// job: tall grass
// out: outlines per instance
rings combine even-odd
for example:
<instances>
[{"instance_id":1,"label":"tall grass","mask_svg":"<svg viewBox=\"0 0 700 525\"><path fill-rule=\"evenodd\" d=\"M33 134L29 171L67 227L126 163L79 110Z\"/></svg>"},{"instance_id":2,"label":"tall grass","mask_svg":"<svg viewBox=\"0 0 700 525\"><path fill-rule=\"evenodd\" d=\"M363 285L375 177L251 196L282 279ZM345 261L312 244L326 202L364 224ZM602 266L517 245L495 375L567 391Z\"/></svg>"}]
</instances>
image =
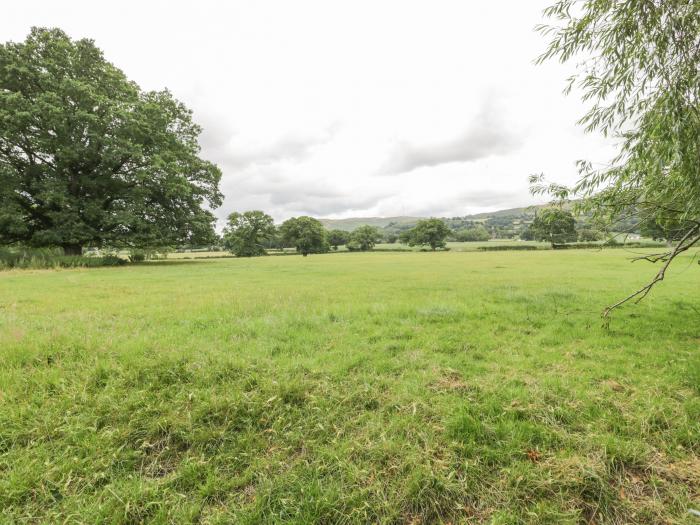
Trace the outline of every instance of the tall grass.
<instances>
[{"instance_id":1,"label":"tall grass","mask_svg":"<svg viewBox=\"0 0 700 525\"><path fill-rule=\"evenodd\" d=\"M84 255L76 256L64 255L61 248L0 248L0 270L11 269L40 269L63 268L90 267L113 266L124 265L126 261L114 255L98 256L88 256Z\"/></svg>"}]
</instances>

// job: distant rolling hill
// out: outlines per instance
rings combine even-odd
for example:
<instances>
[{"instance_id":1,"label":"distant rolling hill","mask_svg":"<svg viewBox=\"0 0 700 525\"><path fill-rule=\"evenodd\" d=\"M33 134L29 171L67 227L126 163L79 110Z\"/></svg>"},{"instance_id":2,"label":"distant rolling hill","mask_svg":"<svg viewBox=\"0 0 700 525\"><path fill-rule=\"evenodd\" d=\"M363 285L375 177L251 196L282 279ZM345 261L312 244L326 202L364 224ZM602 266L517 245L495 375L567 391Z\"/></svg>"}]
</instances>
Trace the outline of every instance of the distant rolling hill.
<instances>
[{"instance_id":1,"label":"distant rolling hill","mask_svg":"<svg viewBox=\"0 0 700 525\"><path fill-rule=\"evenodd\" d=\"M360 226L367 225L383 228L391 224L398 226L413 226L417 221L427 217L401 216L393 217L356 217L344 219L319 219L326 229L337 229L347 231L351 231ZM536 205L531 207L513 208L464 216L459 218L465 221L475 221L482 222L488 219L530 216L534 215L535 209L547 206L545 205Z\"/></svg>"},{"instance_id":2,"label":"distant rolling hill","mask_svg":"<svg viewBox=\"0 0 700 525\"><path fill-rule=\"evenodd\" d=\"M537 210L550 206L550 204L542 204L525 207L512 208L456 217L446 217L442 218L451 230L456 231L473 227L477 224L483 225L489 232L493 238L517 238L528 226L533 220ZM355 217L344 219L319 219L326 229L338 229L346 231L354 231L358 226L369 225L382 229L384 234L391 234L398 235L403 231L411 228L420 220L427 217L403 216L396 216L392 217ZM620 220L615 223L618 230L630 233L639 233L638 220L634 215ZM589 217L584 214L576 217L579 227L592 227L587 225ZM571 203L563 205L565 209L571 209Z\"/></svg>"},{"instance_id":3,"label":"distant rolling hill","mask_svg":"<svg viewBox=\"0 0 700 525\"><path fill-rule=\"evenodd\" d=\"M319 219L326 229L337 229L347 231L352 231L360 226L368 225L383 228L393 223L411 225L424 217L396 216L398 217L362 217L342 219Z\"/></svg>"}]
</instances>

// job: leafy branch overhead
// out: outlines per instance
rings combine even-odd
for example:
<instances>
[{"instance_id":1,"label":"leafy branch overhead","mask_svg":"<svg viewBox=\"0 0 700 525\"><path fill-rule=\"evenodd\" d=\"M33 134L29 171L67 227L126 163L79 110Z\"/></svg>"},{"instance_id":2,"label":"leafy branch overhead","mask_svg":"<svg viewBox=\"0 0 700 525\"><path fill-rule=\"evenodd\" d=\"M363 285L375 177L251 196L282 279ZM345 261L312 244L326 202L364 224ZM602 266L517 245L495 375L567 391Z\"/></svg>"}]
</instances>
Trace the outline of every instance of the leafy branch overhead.
<instances>
[{"instance_id":1,"label":"leafy branch overhead","mask_svg":"<svg viewBox=\"0 0 700 525\"><path fill-rule=\"evenodd\" d=\"M644 225L674 231L675 245L656 260L665 265L648 286L604 310L606 316L615 308L634 298L644 297L653 286L664 278L666 269L676 256L700 241L700 2L683 0L652 1L646 0L601 0L594 2L561 0L544 11L546 16L555 24L539 26L538 30L549 38L549 45L538 61L556 59L563 62L575 59L579 62L578 73L569 78L566 93L578 88L590 107L580 122L589 131L595 130L619 140L619 152L609 165L599 169L589 162L579 161L580 181L572 188L546 183L540 175L531 179L533 193L550 193L560 200L578 198L577 210L592 214L593 218L612 227L617 219L637 213Z\"/></svg>"},{"instance_id":2,"label":"leafy branch overhead","mask_svg":"<svg viewBox=\"0 0 700 525\"><path fill-rule=\"evenodd\" d=\"M168 91L146 92L127 79L123 72L107 61L91 40L71 40L62 30L34 28L24 42L0 44L0 243L25 243L32 246L62 246L67 253L80 253L85 246L157 246L210 241L213 237L214 215L204 207L218 207L223 197L218 188L221 172L214 164L200 158L198 139L201 129L192 120L192 113Z\"/></svg>"}]
</instances>

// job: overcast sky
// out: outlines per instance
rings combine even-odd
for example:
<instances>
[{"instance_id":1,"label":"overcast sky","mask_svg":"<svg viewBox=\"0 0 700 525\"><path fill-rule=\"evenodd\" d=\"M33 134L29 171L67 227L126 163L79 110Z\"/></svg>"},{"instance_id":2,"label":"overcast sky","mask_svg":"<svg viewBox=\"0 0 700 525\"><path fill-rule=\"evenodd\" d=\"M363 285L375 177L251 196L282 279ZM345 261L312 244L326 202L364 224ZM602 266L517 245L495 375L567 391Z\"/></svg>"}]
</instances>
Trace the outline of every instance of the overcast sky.
<instances>
[{"instance_id":1,"label":"overcast sky","mask_svg":"<svg viewBox=\"0 0 700 525\"><path fill-rule=\"evenodd\" d=\"M92 37L110 60L145 89L168 88L193 111L195 120L203 126L202 156L220 165L225 203L216 213L221 219L234 210L263 209L279 220L301 214L327 217L415 215L458 216L539 202L528 194L527 175L543 172L551 179L567 183L576 180L575 160L584 158L598 163L610 159L610 149L599 136L585 134L575 123L584 111L578 98L561 94L571 68L555 64L536 66L532 62L545 46L542 37L533 31L550 0L494 0L483 2L430 0L208 1L115 1L25 0L4 5L0 23L1 40L24 40L31 26L58 26L75 38Z\"/></svg>"}]
</instances>

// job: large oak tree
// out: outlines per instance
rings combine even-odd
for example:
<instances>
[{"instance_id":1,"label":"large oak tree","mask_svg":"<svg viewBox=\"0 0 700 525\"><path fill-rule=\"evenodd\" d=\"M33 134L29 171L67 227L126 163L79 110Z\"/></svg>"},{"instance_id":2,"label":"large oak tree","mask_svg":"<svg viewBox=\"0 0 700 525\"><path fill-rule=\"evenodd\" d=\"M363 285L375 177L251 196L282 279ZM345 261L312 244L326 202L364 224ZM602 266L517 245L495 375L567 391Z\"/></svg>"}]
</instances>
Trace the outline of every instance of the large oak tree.
<instances>
[{"instance_id":1,"label":"large oak tree","mask_svg":"<svg viewBox=\"0 0 700 525\"><path fill-rule=\"evenodd\" d=\"M215 165L200 158L198 139L201 129L192 120L190 111L167 91L145 92L108 61L90 39L73 40L61 30L34 28L24 42L0 44L0 243L22 243L32 246L61 246L68 254L79 254L84 246L139 247L211 242L215 218L204 206L217 207L223 199L217 187L222 173Z\"/></svg>"}]
</instances>

